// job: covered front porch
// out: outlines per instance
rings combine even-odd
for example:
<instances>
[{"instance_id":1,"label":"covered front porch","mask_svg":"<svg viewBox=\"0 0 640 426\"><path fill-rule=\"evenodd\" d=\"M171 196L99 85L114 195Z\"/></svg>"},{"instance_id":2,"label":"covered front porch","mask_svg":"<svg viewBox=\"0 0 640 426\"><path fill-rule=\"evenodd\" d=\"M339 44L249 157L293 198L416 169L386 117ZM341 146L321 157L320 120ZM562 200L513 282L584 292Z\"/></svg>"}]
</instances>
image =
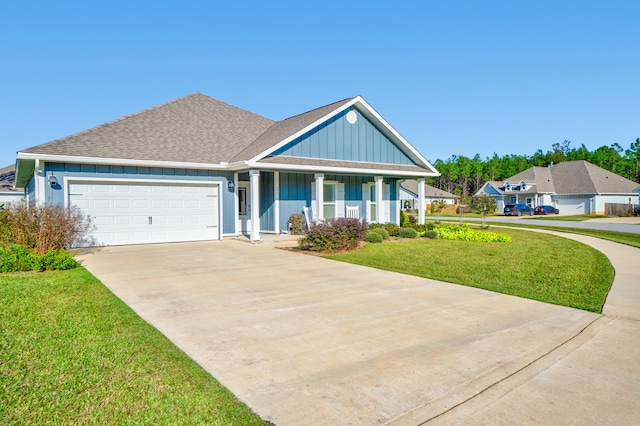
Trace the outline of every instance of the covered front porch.
<instances>
[{"instance_id":1,"label":"covered front porch","mask_svg":"<svg viewBox=\"0 0 640 426\"><path fill-rule=\"evenodd\" d=\"M266 234L286 234L289 229L289 219L292 214L305 214L310 222L316 222L328 219L347 217L359 218L371 223L394 223L399 225L401 204L399 192L399 181L407 177L360 174L309 173L285 171L251 170L235 173L232 183L235 193L236 235L247 235L251 241L258 241ZM424 197L425 187L425 178L418 178L419 196ZM419 223L424 223L425 207L422 203L419 213Z\"/></svg>"}]
</instances>

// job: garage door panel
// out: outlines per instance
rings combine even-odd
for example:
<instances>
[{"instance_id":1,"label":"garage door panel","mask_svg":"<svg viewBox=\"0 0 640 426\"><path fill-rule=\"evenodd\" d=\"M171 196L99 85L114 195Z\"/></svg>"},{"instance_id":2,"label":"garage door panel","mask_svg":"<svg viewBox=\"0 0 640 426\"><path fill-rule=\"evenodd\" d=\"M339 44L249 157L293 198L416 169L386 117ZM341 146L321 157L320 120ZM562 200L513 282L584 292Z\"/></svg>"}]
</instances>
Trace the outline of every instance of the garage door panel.
<instances>
[{"instance_id":1,"label":"garage door panel","mask_svg":"<svg viewBox=\"0 0 640 426\"><path fill-rule=\"evenodd\" d=\"M113 203L113 208L118 209L129 209L131 206L131 200L125 199L114 199L112 205Z\"/></svg>"},{"instance_id":2,"label":"garage door panel","mask_svg":"<svg viewBox=\"0 0 640 426\"><path fill-rule=\"evenodd\" d=\"M219 239L218 214L219 208L217 195L219 187L199 185L171 185L161 184L151 185L124 183L109 183L79 184L71 183L69 187L70 201L92 217L97 228L93 235L96 245L116 245Z\"/></svg>"}]
</instances>

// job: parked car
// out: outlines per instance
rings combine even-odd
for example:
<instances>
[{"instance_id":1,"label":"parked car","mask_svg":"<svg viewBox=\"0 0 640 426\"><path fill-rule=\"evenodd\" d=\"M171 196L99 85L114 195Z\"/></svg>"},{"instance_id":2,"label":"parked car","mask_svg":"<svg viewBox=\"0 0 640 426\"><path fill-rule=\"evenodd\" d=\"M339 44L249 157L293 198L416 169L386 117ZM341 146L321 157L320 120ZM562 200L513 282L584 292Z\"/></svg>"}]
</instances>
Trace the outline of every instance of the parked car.
<instances>
[{"instance_id":1,"label":"parked car","mask_svg":"<svg viewBox=\"0 0 640 426\"><path fill-rule=\"evenodd\" d=\"M511 215L520 216L523 214L527 214L531 216L534 214L534 209L525 204L518 203L520 204L509 204L505 206L503 212L505 216Z\"/></svg>"},{"instance_id":2,"label":"parked car","mask_svg":"<svg viewBox=\"0 0 640 426\"><path fill-rule=\"evenodd\" d=\"M534 214L538 215L539 214L545 215L550 214L559 214L559 210L558 209L551 206L543 205L545 206L539 206L534 209Z\"/></svg>"}]
</instances>

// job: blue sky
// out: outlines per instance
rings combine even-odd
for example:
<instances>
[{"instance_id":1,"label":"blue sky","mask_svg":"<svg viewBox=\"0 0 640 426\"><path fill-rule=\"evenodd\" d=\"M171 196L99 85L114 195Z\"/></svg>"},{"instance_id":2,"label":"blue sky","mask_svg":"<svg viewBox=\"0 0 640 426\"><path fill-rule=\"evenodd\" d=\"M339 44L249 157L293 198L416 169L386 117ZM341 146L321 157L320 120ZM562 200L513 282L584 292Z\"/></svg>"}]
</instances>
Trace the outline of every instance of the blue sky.
<instances>
[{"instance_id":1,"label":"blue sky","mask_svg":"<svg viewBox=\"0 0 640 426\"><path fill-rule=\"evenodd\" d=\"M640 134L640 2L635 0L579 1L432 1L376 2L356 0L248 2L112 0L108 2L42 1L4 2L0 9L0 166L13 163L16 151L56 139L197 91L276 121L347 97L362 95L390 124L431 161L457 155L530 154L564 140L593 149L616 142L627 148Z\"/></svg>"}]
</instances>

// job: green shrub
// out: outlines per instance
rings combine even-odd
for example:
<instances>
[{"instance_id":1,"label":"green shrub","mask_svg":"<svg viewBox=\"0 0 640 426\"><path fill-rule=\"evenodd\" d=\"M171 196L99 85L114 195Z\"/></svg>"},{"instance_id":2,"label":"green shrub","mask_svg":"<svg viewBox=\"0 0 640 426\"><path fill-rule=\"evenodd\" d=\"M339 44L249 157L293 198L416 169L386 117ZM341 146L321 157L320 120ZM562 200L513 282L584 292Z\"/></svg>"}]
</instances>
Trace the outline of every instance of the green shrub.
<instances>
[{"instance_id":1,"label":"green shrub","mask_svg":"<svg viewBox=\"0 0 640 426\"><path fill-rule=\"evenodd\" d=\"M410 222L409 221L409 217L405 211L401 210L400 213L400 225L403 227L409 226Z\"/></svg>"},{"instance_id":2,"label":"green shrub","mask_svg":"<svg viewBox=\"0 0 640 426\"><path fill-rule=\"evenodd\" d=\"M18 270L17 265L17 261L15 253L11 251L0 248L0 273L14 272Z\"/></svg>"},{"instance_id":3,"label":"green shrub","mask_svg":"<svg viewBox=\"0 0 640 426\"><path fill-rule=\"evenodd\" d=\"M389 235L390 236L392 236L397 237L400 229L400 227L392 223L386 223L382 224L378 223L373 223L369 225L369 229L385 229Z\"/></svg>"},{"instance_id":4,"label":"green shrub","mask_svg":"<svg viewBox=\"0 0 640 426\"><path fill-rule=\"evenodd\" d=\"M373 230L373 231L379 233L381 236L383 240L385 240L389 239L390 236L387 230L383 227Z\"/></svg>"},{"instance_id":5,"label":"green shrub","mask_svg":"<svg viewBox=\"0 0 640 426\"><path fill-rule=\"evenodd\" d=\"M404 227L400 229L398 236L400 238L417 238L418 234L417 230L411 227Z\"/></svg>"},{"instance_id":6,"label":"green shrub","mask_svg":"<svg viewBox=\"0 0 640 426\"><path fill-rule=\"evenodd\" d=\"M306 228L306 221L304 215L297 213L293 213L289 218L289 223L291 227L291 232L295 235L302 235Z\"/></svg>"},{"instance_id":7,"label":"green shrub","mask_svg":"<svg viewBox=\"0 0 640 426\"><path fill-rule=\"evenodd\" d=\"M470 229L468 225L446 225L448 226L443 226L437 229L437 232L440 239L451 240L458 240L476 242L511 242L512 240L509 235L486 231L478 231Z\"/></svg>"},{"instance_id":8,"label":"green shrub","mask_svg":"<svg viewBox=\"0 0 640 426\"><path fill-rule=\"evenodd\" d=\"M425 232L423 236L428 239L437 239L438 237L438 232L434 230L429 230Z\"/></svg>"},{"instance_id":9,"label":"green shrub","mask_svg":"<svg viewBox=\"0 0 640 426\"><path fill-rule=\"evenodd\" d=\"M366 233L366 241L370 243L382 243L383 239L383 237L379 231L383 228L378 228L380 229L368 230Z\"/></svg>"},{"instance_id":10,"label":"green shrub","mask_svg":"<svg viewBox=\"0 0 640 426\"><path fill-rule=\"evenodd\" d=\"M59 250L51 249L41 257L41 265L42 269L49 270L64 270L73 269L79 266L79 264L68 251L64 250Z\"/></svg>"},{"instance_id":11,"label":"green shrub","mask_svg":"<svg viewBox=\"0 0 640 426\"><path fill-rule=\"evenodd\" d=\"M358 247L360 242L364 241L367 227L365 222L355 218L339 218L325 221L321 223L312 225L311 228L306 235L298 240L299 247L303 250L308 250L322 252L331 252L348 250L352 250Z\"/></svg>"},{"instance_id":12,"label":"green shrub","mask_svg":"<svg viewBox=\"0 0 640 426\"><path fill-rule=\"evenodd\" d=\"M63 270L77 268L79 264L68 251L64 250L51 249L43 255L38 254L32 250L20 245L13 245L7 249L0 248L0 272L6 273L24 271Z\"/></svg>"},{"instance_id":13,"label":"green shrub","mask_svg":"<svg viewBox=\"0 0 640 426\"><path fill-rule=\"evenodd\" d=\"M16 271L38 271L42 270L41 263L41 256L29 249L23 246L17 245L12 245L11 250L14 254L16 258Z\"/></svg>"}]
</instances>

